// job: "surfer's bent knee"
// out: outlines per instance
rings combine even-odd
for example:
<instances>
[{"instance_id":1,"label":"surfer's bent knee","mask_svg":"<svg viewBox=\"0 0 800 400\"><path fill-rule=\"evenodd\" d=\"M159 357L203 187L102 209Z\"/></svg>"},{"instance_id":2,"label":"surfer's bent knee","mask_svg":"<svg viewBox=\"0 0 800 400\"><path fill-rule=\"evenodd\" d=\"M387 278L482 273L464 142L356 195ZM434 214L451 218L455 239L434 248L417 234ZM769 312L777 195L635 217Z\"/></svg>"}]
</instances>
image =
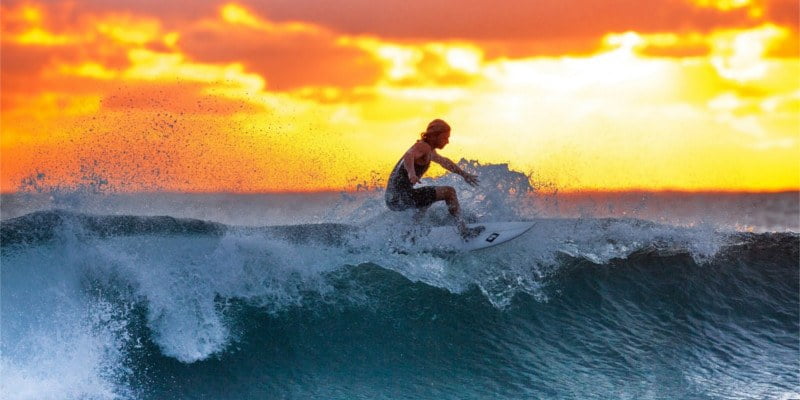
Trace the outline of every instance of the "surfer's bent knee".
<instances>
[{"instance_id":1,"label":"surfer's bent knee","mask_svg":"<svg viewBox=\"0 0 800 400\"><path fill-rule=\"evenodd\" d=\"M447 200L456 199L456 192L454 188L450 186L437 186L436 189L437 200Z\"/></svg>"}]
</instances>

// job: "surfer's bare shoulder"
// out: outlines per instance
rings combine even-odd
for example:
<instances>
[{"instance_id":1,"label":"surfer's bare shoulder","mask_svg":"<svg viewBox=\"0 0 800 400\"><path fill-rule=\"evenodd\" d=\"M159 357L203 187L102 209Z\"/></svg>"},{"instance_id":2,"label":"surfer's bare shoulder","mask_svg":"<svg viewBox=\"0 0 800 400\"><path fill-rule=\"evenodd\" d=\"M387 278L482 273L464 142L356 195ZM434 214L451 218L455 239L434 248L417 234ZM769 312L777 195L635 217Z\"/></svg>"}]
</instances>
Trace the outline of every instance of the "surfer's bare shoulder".
<instances>
[{"instance_id":1,"label":"surfer's bare shoulder","mask_svg":"<svg viewBox=\"0 0 800 400\"><path fill-rule=\"evenodd\" d=\"M423 141L418 141L408 149L407 155L409 152L415 159L419 159L426 156L434 151L432 147L427 143Z\"/></svg>"}]
</instances>

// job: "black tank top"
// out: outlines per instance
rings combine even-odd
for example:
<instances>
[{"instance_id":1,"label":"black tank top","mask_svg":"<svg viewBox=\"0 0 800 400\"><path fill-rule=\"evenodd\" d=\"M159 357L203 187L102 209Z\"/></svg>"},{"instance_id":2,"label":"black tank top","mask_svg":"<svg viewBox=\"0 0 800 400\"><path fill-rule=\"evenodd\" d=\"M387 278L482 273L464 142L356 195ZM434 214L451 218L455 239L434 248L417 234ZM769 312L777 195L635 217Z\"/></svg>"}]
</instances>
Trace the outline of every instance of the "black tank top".
<instances>
[{"instance_id":1,"label":"black tank top","mask_svg":"<svg viewBox=\"0 0 800 400\"><path fill-rule=\"evenodd\" d=\"M410 191L414 187L411 183L402 158L401 158L396 165L390 175L387 187L387 192L392 191ZM427 163L429 164L421 165L414 163L415 172L417 177L421 177L427 171L430 166L430 162Z\"/></svg>"}]
</instances>

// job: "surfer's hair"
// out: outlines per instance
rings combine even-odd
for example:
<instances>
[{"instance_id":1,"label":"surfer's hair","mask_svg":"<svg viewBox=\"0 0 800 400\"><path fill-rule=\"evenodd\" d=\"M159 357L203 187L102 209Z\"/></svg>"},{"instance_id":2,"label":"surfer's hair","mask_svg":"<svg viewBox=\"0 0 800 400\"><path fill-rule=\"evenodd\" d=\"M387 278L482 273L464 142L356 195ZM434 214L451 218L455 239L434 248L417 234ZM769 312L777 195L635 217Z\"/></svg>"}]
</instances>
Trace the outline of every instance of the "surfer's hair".
<instances>
[{"instance_id":1,"label":"surfer's hair","mask_svg":"<svg viewBox=\"0 0 800 400\"><path fill-rule=\"evenodd\" d=\"M424 141L438 137L441 133L450 132L451 128L444 120L440 119L435 119L428 124L426 131L421 133L421 140Z\"/></svg>"}]
</instances>

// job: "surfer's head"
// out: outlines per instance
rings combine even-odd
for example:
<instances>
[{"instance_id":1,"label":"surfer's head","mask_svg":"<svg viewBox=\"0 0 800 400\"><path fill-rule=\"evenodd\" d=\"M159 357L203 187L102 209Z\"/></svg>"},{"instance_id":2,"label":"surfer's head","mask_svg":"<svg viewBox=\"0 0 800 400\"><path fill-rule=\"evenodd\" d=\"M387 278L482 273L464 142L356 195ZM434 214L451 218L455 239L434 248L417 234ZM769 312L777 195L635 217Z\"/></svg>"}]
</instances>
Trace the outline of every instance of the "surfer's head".
<instances>
[{"instance_id":1,"label":"surfer's head","mask_svg":"<svg viewBox=\"0 0 800 400\"><path fill-rule=\"evenodd\" d=\"M421 140L426 142L433 147L441 149L447 144L449 143L450 130L451 130L450 126L444 121L440 119L435 119L428 124L426 131L421 134Z\"/></svg>"}]
</instances>

